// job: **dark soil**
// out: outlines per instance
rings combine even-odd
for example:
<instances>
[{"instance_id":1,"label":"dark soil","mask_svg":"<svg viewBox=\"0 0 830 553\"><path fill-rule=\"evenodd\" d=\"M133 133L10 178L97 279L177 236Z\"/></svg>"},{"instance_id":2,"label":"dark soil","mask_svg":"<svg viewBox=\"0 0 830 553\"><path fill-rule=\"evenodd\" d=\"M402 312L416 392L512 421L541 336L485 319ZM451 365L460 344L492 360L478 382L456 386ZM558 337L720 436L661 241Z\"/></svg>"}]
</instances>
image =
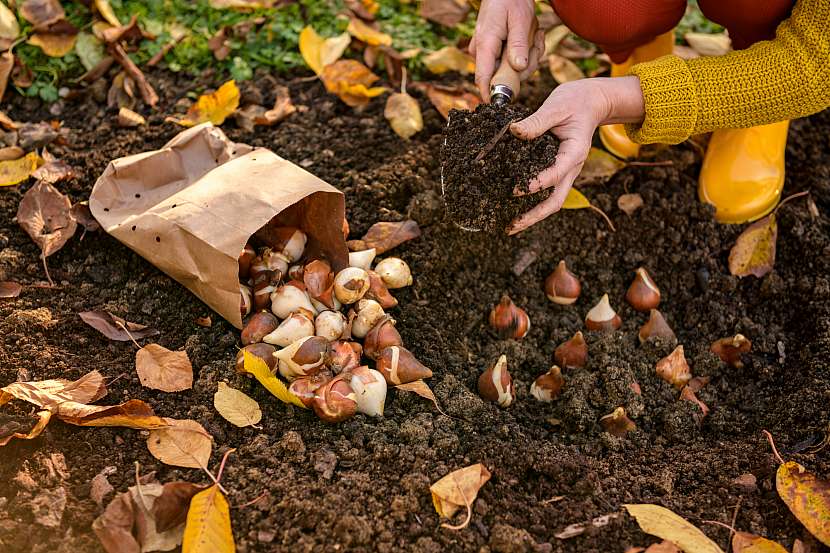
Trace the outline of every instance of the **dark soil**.
<instances>
[{"instance_id":1,"label":"dark soil","mask_svg":"<svg viewBox=\"0 0 830 553\"><path fill-rule=\"evenodd\" d=\"M509 125L530 115L531 110L523 106L480 104L473 113L456 110L451 111L441 154L443 189L448 218L455 221L462 228L502 234L512 220L552 194L552 188L530 196L514 197L514 190L528 192L529 181L554 162L558 148L558 140L550 133L531 141L520 140L509 132Z\"/></svg>"},{"instance_id":2,"label":"dark soil","mask_svg":"<svg viewBox=\"0 0 830 553\"><path fill-rule=\"evenodd\" d=\"M774 271L763 278L738 279L727 272L728 251L742 227L719 225L695 194L701 156L690 144L660 151L658 159L674 161L670 167L626 167L605 185L583 189L594 204L606 211L619 229L613 234L591 210L561 212L516 237L462 231L445 218L439 180L443 119L421 98L426 129L407 142L397 138L383 118L383 101L356 112L326 93L318 82L289 81L294 103L309 107L276 126L247 133L228 121L223 127L232 139L270 148L345 191L353 238L377 221L416 218L424 235L394 250L413 267L415 285L395 292L401 304L393 313L407 347L435 372L430 384L449 419L414 394L390 392L382 420L358 416L338 426L323 425L312 413L282 405L255 382L233 371L239 332L214 314L211 328L197 326L195 319L211 313L194 296L109 236L98 232L74 239L48 261L57 286L46 289L38 249L13 219L27 185L0 189L0 278L26 285L20 298L0 302L0 383L60 377L74 379L95 368L112 380L106 403L143 398L159 415L199 421L215 438L211 467L233 446L223 479L231 505L254 504L230 509L239 552L302 551L520 552L525 551L616 552L653 542L624 514L567 541L554 536L567 526L621 510L622 503L660 503L692 521L725 548L730 531L702 521L730 522L737 507L736 527L791 545L808 534L777 496L774 487L775 462L760 430L771 430L784 454L824 477L830 476L830 454L794 454L795 445L821 435L830 419L830 143L830 112L791 124L785 194L809 189L821 213L814 219L799 199L779 210L778 254ZM200 471L164 466L148 453L145 433L121 428L80 428L55 421L34 441L15 441L0 449L0 549L4 552L101 551L90 525L101 509L90 496L92 477L112 465L109 481L118 493L134 483L134 462L163 481L209 481ZM187 106L178 100L199 85L217 85L208 75L200 80L155 75L162 102L146 128L124 131L90 93L62 106L60 114L15 96L7 110L14 119L36 121L60 118L69 129L68 144L50 150L79 169L79 178L58 186L75 201L85 199L109 159L159 147L181 130L163 118ZM697 408L654 374L654 363L672 349L670 344L639 345L636 332L646 318L623 303L626 288L639 265L646 266L664 293L660 308L683 344L694 374L712 378L698 395L712 411L701 423ZM170 394L142 388L134 370L134 345L109 341L79 320L78 311L101 309L162 330L157 343L187 352L195 369L193 390ZM554 347L582 328L586 311L606 292L623 319L621 330L607 334L585 332L590 352L586 369L565 372L565 391L559 401L543 405L529 396L530 383L551 366ZM478 494L470 527L458 533L440 528L427 487L448 472L481 461L494 475ZM234 427L215 412L211 399L221 379L253 396L263 409L262 430ZM508 410L483 402L475 393L478 374L504 352L519 396ZM505 292L529 313L533 327L523 341L499 341L486 323L488 312ZM544 298L543 279L563 257L583 282L583 295L573 306L559 307ZM711 341L738 332L754 341L742 369L727 368L707 351ZM623 439L602 432L597 419L624 404L638 428ZM36 523L34 517L66 496L66 506L55 528ZM629 217L614 206L624 192L639 192L646 205ZM243 93L269 106L274 80L264 76ZM35 413L30 405L14 402L3 407L0 425ZM545 78L521 102L536 107L553 84ZM736 485L735 479L750 473L758 486ZM515 261L534 261L517 277ZM630 390L638 381L642 395Z\"/></svg>"}]
</instances>

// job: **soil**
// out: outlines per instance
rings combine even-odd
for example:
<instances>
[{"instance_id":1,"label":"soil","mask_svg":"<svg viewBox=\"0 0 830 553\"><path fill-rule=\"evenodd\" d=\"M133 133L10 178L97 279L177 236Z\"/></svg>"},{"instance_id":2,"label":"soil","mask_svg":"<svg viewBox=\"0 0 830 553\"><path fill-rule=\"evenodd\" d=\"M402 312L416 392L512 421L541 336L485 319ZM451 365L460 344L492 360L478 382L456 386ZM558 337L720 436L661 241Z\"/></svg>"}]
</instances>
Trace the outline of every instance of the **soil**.
<instances>
[{"instance_id":1,"label":"soil","mask_svg":"<svg viewBox=\"0 0 830 553\"><path fill-rule=\"evenodd\" d=\"M529 191L529 182L555 161L559 140L551 134L545 134L535 140L527 141L518 139L509 132L509 125L530 115L531 110L524 106L480 104L473 113L457 110L451 110L441 154L442 168L442 190L447 208L447 216L464 229L502 234L512 220L549 196L553 189L526 196L514 197L514 190Z\"/></svg>"},{"instance_id":2,"label":"soil","mask_svg":"<svg viewBox=\"0 0 830 553\"><path fill-rule=\"evenodd\" d=\"M591 210L560 212L516 237L464 232L445 217L440 187L439 155L445 122L420 96L426 129L407 142L396 137L383 118L383 101L353 111L312 81L288 81L295 104L307 107L275 127L246 132L229 122L222 126L232 139L270 148L345 191L353 239L379 220L416 219L424 234L393 251L412 266L415 285L395 292L401 304L393 313L406 345L436 373L429 383L450 419L415 394L391 391L382 420L359 416L335 427L321 423L313 414L278 403L265 389L232 369L240 333L213 313L210 328L198 326L195 319L212 314L198 299L111 237L98 231L73 240L48 260L56 287L46 288L38 248L13 220L20 200L32 183L0 190L0 278L26 285L19 299L0 301L0 382L76 377L97 368L110 380L107 404L136 398L148 401L159 415L199 421L215 438L211 468L233 447L224 475L238 551L607 552L655 542L623 513L566 541L554 536L568 525L619 512L624 503L658 503L689 519L726 549L730 531L703 521L735 522L735 527L780 541L789 549L795 539L810 540L773 488L776 463L760 430L772 431L784 456L827 478L830 473L829 451L797 452L821 438L830 418L830 167L829 112L791 123L785 194L809 189L821 215L812 218L802 198L780 208L776 268L764 278L730 276L727 255L742 227L717 224L695 193L700 151L690 143L657 152L656 159L673 161L670 167L627 167L606 183L583 191L612 218L618 230L612 233ZM90 495L92 478L105 470L116 493L135 483L135 463L164 482L183 479L207 484L203 472L163 465L148 453L145 433L124 428L80 428L55 421L34 441L17 440L2 448L0 471L0 548L5 552L101 552L90 525L102 509ZM163 100L145 128L124 130L90 92L48 111L48 107L14 96L5 110L16 120L60 119L69 130L66 144L49 148L78 169L78 178L58 186L75 201L84 200L110 159L159 147L181 130L163 118L186 107L185 95L196 87L217 85L212 75L195 79L159 73L151 76ZM79 320L78 311L101 309L162 330L155 340L166 348L187 350L195 371L193 389L176 394L143 389L134 370L135 346L110 341ZM622 300L635 268L646 266L663 292L662 311L683 345L694 374L712 379L697 395L712 410L707 418L655 374L654 363L672 349L669 343L638 345L637 329L646 319ZM559 401L543 405L529 396L530 383L552 365L554 347L583 327L584 314L606 292L624 321L615 333L585 332L590 357L584 370L564 370L565 389ZM456 532L440 528L427 487L451 471L481 461L494 476L480 491L469 528ZM262 429L234 427L214 411L211 398L222 379L256 399L263 409ZM507 354L518 400L506 410L482 401L475 392L478 374L501 354ZM522 341L500 341L487 325L487 313L505 292L530 314L532 329ZM562 258L583 282L583 294L573 306L556 306L545 298L542 281ZM707 351L711 341L739 332L754 342L742 369L728 368ZM624 404L638 429L619 439L602 432L597 419ZM244 86L243 95L269 105L276 80L266 75ZM2 407L0 425L29 418L36 409L17 401ZM641 193L645 205L629 217L616 208L616 198L627 191ZM527 88L522 105L536 107L554 84L547 78Z\"/></svg>"}]
</instances>

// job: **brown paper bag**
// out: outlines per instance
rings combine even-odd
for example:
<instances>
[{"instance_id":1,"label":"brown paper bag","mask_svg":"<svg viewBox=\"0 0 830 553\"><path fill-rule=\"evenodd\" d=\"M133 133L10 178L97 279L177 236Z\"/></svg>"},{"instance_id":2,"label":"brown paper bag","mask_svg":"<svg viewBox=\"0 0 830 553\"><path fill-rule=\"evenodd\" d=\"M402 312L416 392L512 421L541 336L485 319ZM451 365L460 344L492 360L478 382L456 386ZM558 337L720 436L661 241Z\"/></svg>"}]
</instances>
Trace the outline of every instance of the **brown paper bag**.
<instances>
[{"instance_id":1,"label":"brown paper bag","mask_svg":"<svg viewBox=\"0 0 830 553\"><path fill-rule=\"evenodd\" d=\"M112 161L94 186L88 203L92 213L106 231L186 287L237 328L242 327L238 273L238 257L249 238L268 223L295 226L308 234L307 252L326 256L336 271L348 265L348 252L342 232L345 206L342 193L317 177L266 149L231 142L222 131L208 123L184 131L159 150L134 155Z\"/></svg>"}]
</instances>

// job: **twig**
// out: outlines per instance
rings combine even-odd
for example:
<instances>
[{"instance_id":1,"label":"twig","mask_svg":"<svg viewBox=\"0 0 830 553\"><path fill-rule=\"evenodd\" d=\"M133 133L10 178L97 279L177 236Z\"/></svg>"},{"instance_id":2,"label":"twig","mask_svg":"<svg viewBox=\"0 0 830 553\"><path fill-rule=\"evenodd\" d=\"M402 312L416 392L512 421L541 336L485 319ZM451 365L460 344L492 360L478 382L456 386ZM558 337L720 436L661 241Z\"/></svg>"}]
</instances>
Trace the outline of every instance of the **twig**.
<instances>
[{"instance_id":1,"label":"twig","mask_svg":"<svg viewBox=\"0 0 830 553\"><path fill-rule=\"evenodd\" d=\"M224 454L221 462L218 471L216 479L218 484L223 472L228 456L237 450L235 448L231 448Z\"/></svg>"},{"instance_id":2,"label":"twig","mask_svg":"<svg viewBox=\"0 0 830 553\"><path fill-rule=\"evenodd\" d=\"M177 39L170 41L163 46L161 50L154 55L147 63L148 66L152 67L159 63L184 37L186 35L183 35Z\"/></svg>"},{"instance_id":3,"label":"twig","mask_svg":"<svg viewBox=\"0 0 830 553\"><path fill-rule=\"evenodd\" d=\"M612 231L612 232L616 232L616 229L612 222L605 212L601 208L597 207L590 203L589 207L593 210L599 213L605 220Z\"/></svg>"},{"instance_id":4,"label":"twig","mask_svg":"<svg viewBox=\"0 0 830 553\"><path fill-rule=\"evenodd\" d=\"M507 131L514 120L511 119L481 150L475 158L474 161L476 162L480 161L491 151L504 135Z\"/></svg>"},{"instance_id":5,"label":"twig","mask_svg":"<svg viewBox=\"0 0 830 553\"><path fill-rule=\"evenodd\" d=\"M730 543L732 538L735 533L735 529L734 529L736 522L739 510L741 506L742 496L740 496L734 510L731 522L732 529L730 531L730 538ZM728 543L727 546L728 548Z\"/></svg>"},{"instance_id":6,"label":"twig","mask_svg":"<svg viewBox=\"0 0 830 553\"><path fill-rule=\"evenodd\" d=\"M268 490L264 490L260 495L256 497L252 500L240 505L236 506L237 505L231 507L235 509L240 509L248 507L260 501L264 498L270 495Z\"/></svg>"},{"instance_id":7,"label":"twig","mask_svg":"<svg viewBox=\"0 0 830 553\"><path fill-rule=\"evenodd\" d=\"M645 161L635 161L627 162L627 165L631 167L653 167L674 166L674 160L663 160L661 161L655 161L651 162Z\"/></svg>"},{"instance_id":8,"label":"twig","mask_svg":"<svg viewBox=\"0 0 830 553\"><path fill-rule=\"evenodd\" d=\"M116 324L120 326L126 333L135 346L139 349L143 349L142 348L134 338L124 324L117 320L116 319Z\"/></svg>"},{"instance_id":9,"label":"twig","mask_svg":"<svg viewBox=\"0 0 830 553\"><path fill-rule=\"evenodd\" d=\"M780 464L785 464L785 462L779 453L775 445L773 437L770 432L764 429L762 431L766 437L770 444L774 454L776 458Z\"/></svg>"},{"instance_id":10,"label":"twig","mask_svg":"<svg viewBox=\"0 0 830 553\"><path fill-rule=\"evenodd\" d=\"M47 263L46 255L42 252L42 256L41 254L43 265L47 279L51 288L55 285L50 275Z\"/></svg>"},{"instance_id":11,"label":"twig","mask_svg":"<svg viewBox=\"0 0 830 553\"><path fill-rule=\"evenodd\" d=\"M777 214L777 211L785 204L794 199L804 196L809 195L811 191L803 191L801 192L795 193L787 197L780 202L773 212L773 214Z\"/></svg>"},{"instance_id":12,"label":"twig","mask_svg":"<svg viewBox=\"0 0 830 553\"><path fill-rule=\"evenodd\" d=\"M458 490L465 502L465 505L467 509L467 515L464 521L461 525L456 526L446 523L442 523L442 527L452 530L461 530L467 527L471 520L472 512L471 505L464 492L463 488L456 482L457 487L458 485ZM453 476L453 480L455 481L455 476Z\"/></svg>"}]
</instances>

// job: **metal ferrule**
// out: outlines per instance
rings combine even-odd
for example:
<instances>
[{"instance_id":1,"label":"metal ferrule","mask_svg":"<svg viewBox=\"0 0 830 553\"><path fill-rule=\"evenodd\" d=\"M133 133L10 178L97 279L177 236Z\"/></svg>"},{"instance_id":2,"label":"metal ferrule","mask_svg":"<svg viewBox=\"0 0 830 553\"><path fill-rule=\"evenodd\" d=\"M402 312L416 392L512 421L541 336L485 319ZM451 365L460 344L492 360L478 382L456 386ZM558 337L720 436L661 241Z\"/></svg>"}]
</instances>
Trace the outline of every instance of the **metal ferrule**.
<instances>
[{"instance_id":1,"label":"metal ferrule","mask_svg":"<svg viewBox=\"0 0 830 553\"><path fill-rule=\"evenodd\" d=\"M512 101L513 95L513 91L508 86L501 84L496 84L491 87L490 95L491 97L491 102L497 105L503 105L508 104Z\"/></svg>"}]
</instances>

